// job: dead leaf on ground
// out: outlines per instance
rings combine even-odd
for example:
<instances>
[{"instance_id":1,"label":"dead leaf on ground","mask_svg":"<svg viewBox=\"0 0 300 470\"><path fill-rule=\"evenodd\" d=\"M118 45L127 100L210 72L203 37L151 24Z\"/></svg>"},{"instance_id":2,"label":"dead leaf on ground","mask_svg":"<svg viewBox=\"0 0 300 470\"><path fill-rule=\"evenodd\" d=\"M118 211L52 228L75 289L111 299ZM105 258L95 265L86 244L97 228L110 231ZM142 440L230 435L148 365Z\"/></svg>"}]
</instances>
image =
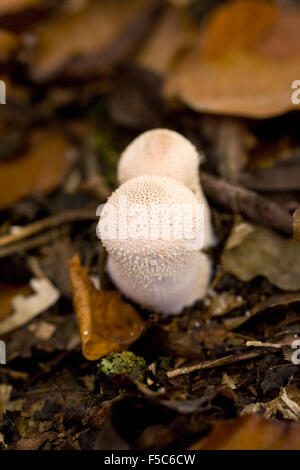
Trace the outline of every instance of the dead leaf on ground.
<instances>
[{"instance_id":1,"label":"dead leaf on ground","mask_svg":"<svg viewBox=\"0 0 300 470\"><path fill-rule=\"evenodd\" d=\"M250 323L254 320L259 324L263 321L262 319L265 315L269 315L273 317L280 311L288 311L290 308L296 311L300 304L300 291L296 292L291 292L277 295L279 294L272 295L265 300L261 301L253 306L251 310L247 310L243 316L229 318L224 320L224 323L228 329L233 330L245 324ZM284 338L281 338L281 344L283 344Z\"/></svg>"},{"instance_id":2,"label":"dead leaf on ground","mask_svg":"<svg viewBox=\"0 0 300 470\"><path fill-rule=\"evenodd\" d=\"M273 192L278 191L300 191L300 153L297 149L294 154L290 157L280 159L272 168L255 168L242 172L239 178L240 184L256 191L269 191Z\"/></svg>"},{"instance_id":3,"label":"dead leaf on ground","mask_svg":"<svg viewBox=\"0 0 300 470\"><path fill-rule=\"evenodd\" d=\"M237 418L233 420L218 422L208 436L191 446L188 450L299 450L300 434L300 424L281 422L277 420L266 420L258 415L251 415Z\"/></svg>"},{"instance_id":4,"label":"dead leaf on ground","mask_svg":"<svg viewBox=\"0 0 300 470\"><path fill-rule=\"evenodd\" d=\"M295 212L293 218L293 222L294 238L299 245L300 243L300 206Z\"/></svg>"},{"instance_id":5,"label":"dead leaf on ground","mask_svg":"<svg viewBox=\"0 0 300 470\"><path fill-rule=\"evenodd\" d=\"M81 10L60 16L54 17L39 25L35 31L36 43L34 50L24 49L23 59L29 62L31 75L35 80L40 81L51 78L65 66L72 67L77 65L76 70L81 70L83 76L87 74L87 67L108 67L115 62L115 59L121 57L123 52L126 56L128 46L135 45L136 35L127 36L126 41L121 37L124 32L128 33L130 25L136 15L140 14L148 6L156 2L148 0L141 5L140 0L105 0L100 2L94 1ZM86 55L91 60L82 67L78 60ZM100 59L94 59L101 53ZM136 31L140 25L135 24Z\"/></svg>"},{"instance_id":6,"label":"dead leaf on ground","mask_svg":"<svg viewBox=\"0 0 300 470\"><path fill-rule=\"evenodd\" d=\"M74 148L63 135L57 132L49 130L35 131L29 144L29 149L17 159L10 161L0 161L0 209L6 208L25 197L35 193L40 193L47 194L54 190L63 180L74 162L76 153Z\"/></svg>"},{"instance_id":7,"label":"dead leaf on ground","mask_svg":"<svg viewBox=\"0 0 300 470\"><path fill-rule=\"evenodd\" d=\"M58 288L62 295L71 299L72 295L69 279L68 263L74 255L75 251L70 239L66 237L56 242L55 244L42 248L43 257L41 262L42 268L46 275Z\"/></svg>"},{"instance_id":8,"label":"dead leaf on ground","mask_svg":"<svg viewBox=\"0 0 300 470\"><path fill-rule=\"evenodd\" d=\"M81 337L83 354L88 360L96 360L111 353L121 351L127 348L139 338L144 327L144 322L133 307L129 304L124 302L119 292L115 291L98 291L88 276L87 269L80 264L79 256L75 255L69 263L71 285L73 293L74 304Z\"/></svg>"},{"instance_id":9,"label":"dead leaf on ground","mask_svg":"<svg viewBox=\"0 0 300 470\"><path fill-rule=\"evenodd\" d=\"M0 0L0 15L15 13L32 7L40 6L43 4L43 0Z\"/></svg>"},{"instance_id":10,"label":"dead leaf on ground","mask_svg":"<svg viewBox=\"0 0 300 470\"><path fill-rule=\"evenodd\" d=\"M243 222L235 225L227 242L224 250L222 254L222 263L224 270L234 275L239 279L245 282L249 281L257 276L264 276L274 285L283 290L292 291L300 290L300 249L291 238L285 238L266 228L258 225L252 225L246 222Z\"/></svg>"},{"instance_id":11,"label":"dead leaf on ground","mask_svg":"<svg viewBox=\"0 0 300 470\"><path fill-rule=\"evenodd\" d=\"M0 323L0 335L6 334L22 326L30 321L38 315L56 303L60 295L59 292L47 278L37 279L33 278L30 282L30 286L35 293L27 297L21 294L19 294L10 300L13 308L13 313L10 315L5 317Z\"/></svg>"},{"instance_id":12,"label":"dead leaf on ground","mask_svg":"<svg viewBox=\"0 0 300 470\"><path fill-rule=\"evenodd\" d=\"M179 98L196 111L260 118L266 118L284 113L290 110L299 109L299 105L294 105L291 100L292 90L292 82L300 75L299 42L300 9L294 6L280 6L260 0L234 0L223 5L213 13L200 33L194 48L169 75L165 90L167 96ZM277 44L281 44L279 53Z\"/></svg>"},{"instance_id":13,"label":"dead leaf on ground","mask_svg":"<svg viewBox=\"0 0 300 470\"><path fill-rule=\"evenodd\" d=\"M222 316L228 313L237 308L241 307L245 302L245 301L241 296L237 296L233 290L229 290L231 291L226 291L216 294L209 302L208 314L212 317L218 316Z\"/></svg>"},{"instance_id":14,"label":"dead leaf on ground","mask_svg":"<svg viewBox=\"0 0 300 470\"><path fill-rule=\"evenodd\" d=\"M281 389L279 395L274 399L270 401L258 403L255 404L255 409L254 413L259 413L266 419L282 417L284 419L293 421L298 422L300 421L300 392L298 388L295 384L291 384ZM246 406L244 410L242 410L242 415L251 413L251 407L253 404Z\"/></svg>"},{"instance_id":15,"label":"dead leaf on ground","mask_svg":"<svg viewBox=\"0 0 300 470\"><path fill-rule=\"evenodd\" d=\"M29 286L25 284L16 286L4 284L0 284L0 323L9 315L13 312L12 300L18 295L29 296L32 292Z\"/></svg>"},{"instance_id":16,"label":"dead leaf on ground","mask_svg":"<svg viewBox=\"0 0 300 470\"><path fill-rule=\"evenodd\" d=\"M193 42L194 37L197 31L196 28L191 25L183 11L169 7L163 14L156 23L149 36L136 55L136 62L140 65L153 71L161 75L166 75L178 55L191 47Z\"/></svg>"},{"instance_id":17,"label":"dead leaf on ground","mask_svg":"<svg viewBox=\"0 0 300 470\"><path fill-rule=\"evenodd\" d=\"M11 32L7 31L3 29L0 29L0 60L1 62L5 62L9 60L18 47L19 41L16 35Z\"/></svg>"}]
</instances>

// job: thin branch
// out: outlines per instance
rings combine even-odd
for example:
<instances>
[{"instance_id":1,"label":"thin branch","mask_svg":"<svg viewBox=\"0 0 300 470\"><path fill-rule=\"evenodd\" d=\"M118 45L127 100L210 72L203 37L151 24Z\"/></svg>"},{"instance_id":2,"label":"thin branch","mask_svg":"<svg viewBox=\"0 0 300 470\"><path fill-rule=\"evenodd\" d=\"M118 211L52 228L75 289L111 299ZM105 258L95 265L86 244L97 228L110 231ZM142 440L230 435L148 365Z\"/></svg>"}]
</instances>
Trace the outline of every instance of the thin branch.
<instances>
[{"instance_id":1,"label":"thin branch","mask_svg":"<svg viewBox=\"0 0 300 470\"><path fill-rule=\"evenodd\" d=\"M293 231L293 225L292 216L278 204L254 192L240 186L233 185L220 178L214 176L205 172L201 171L201 181L204 191L209 199L224 207L234 213L238 213L242 214L252 221L269 226L287 235L292 235Z\"/></svg>"},{"instance_id":2,"label":"thin branch","mask_svg":"<svg viewBox=\"0 0 300 470\"><path fill-rule=\"evenodd\" d=\"M272 343L257 341L247 341L246 344L247 347L260 347L269 348L282 349L283 347L283 345L278 343Z\"/></svg>"},{"instance_id":3,"label":"thin branch","mask_svg":"<svg viewBox=\"0 0 300 470\"><path fill-rule=\"evenodd\" d=\"M10 256L16 253L25 252L39 247L47 244L62 236L67 233L67 230L60 228L43 233L29 239L22 240L11 245L0 247L0 259Z\"/></svg>"},{"instance_id":4,"label":"thin branch","mask_svg":"<svg viewBox=\"0 0 300 470\"><path fill-rule=\"evenodd\" d=\"M93 220L97 218L96 213L96 209L91 209L76 209L68 210L57 215L45 218L32 223L20 228L20 230L16 233L10 234L0 237L0 247L3 247L24 239L43 231L57 226L66 223L85 220Z\"/></svg>"},{"instance_id":5,"label":"thin branch","mask_svg":"<svg viewBox=\"0 0 300 470\"><path fill-rule=\"evenodd\" d=\"M190 366L186 367L178 368L168 372L166 374L168 378L173 378L178 376L188 374L200 370L223 366L240 362L255 358L266 354L268 351L258 350L260 351L252 351L248 353L245 353L237 355L229 355L218 359L206 361Z\"/></svg>"}]
</instances>

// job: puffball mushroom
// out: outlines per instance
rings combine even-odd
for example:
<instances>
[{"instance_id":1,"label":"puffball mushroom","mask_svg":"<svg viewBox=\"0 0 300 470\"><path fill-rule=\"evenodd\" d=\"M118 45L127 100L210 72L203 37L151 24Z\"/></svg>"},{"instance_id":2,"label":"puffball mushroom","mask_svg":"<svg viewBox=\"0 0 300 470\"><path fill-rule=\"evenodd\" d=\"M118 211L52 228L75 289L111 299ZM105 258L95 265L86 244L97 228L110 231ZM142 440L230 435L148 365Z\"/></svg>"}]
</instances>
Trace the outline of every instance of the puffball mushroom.
<instances>
[{"instance_id":1,"label":"puffball mushroom","mask_svg":"<svg viewBox=\"0 0 300 470\"><path fill-rule=\"evenodd\" d=\"M199 250L198 242L201 238L202 225L197 224L196 216L186 217L188 207L192 215L196 214L199 207L197 199L191 190L182 183L174 179L158 176L140 176L124 182L110 197L101 212L98 227L98 233L108 252L107 270L114 283L124 295L146 308L168 314L179 314L185 306L189 306L205 295L210 277L210 263L208 257ZM116 224L113 231L113 220ZM162 212L156 210L158 207Z\"/></svg>"},{"instance_id":2,"label":"puffball mushroom","mask_svg":"<svg viewBox=\"0 0 300 470\"><path fill-rule=\"evenodd\" d=\"M121 156L118 165L117 173L118 181L121 184L132 178L144 175L148 175L166 177L172 178L185 184L196 196L198 200L204 204L205 220L204 231L205 229L203 248L209 248L215 244L215 238L211 222L210 211L205 197L202 190L199 178L199 155L195 147L190 141L180 134L174 131L167 129L155 129L144 132L131 142L124 151Z\"/></svg>"}]
</instances>

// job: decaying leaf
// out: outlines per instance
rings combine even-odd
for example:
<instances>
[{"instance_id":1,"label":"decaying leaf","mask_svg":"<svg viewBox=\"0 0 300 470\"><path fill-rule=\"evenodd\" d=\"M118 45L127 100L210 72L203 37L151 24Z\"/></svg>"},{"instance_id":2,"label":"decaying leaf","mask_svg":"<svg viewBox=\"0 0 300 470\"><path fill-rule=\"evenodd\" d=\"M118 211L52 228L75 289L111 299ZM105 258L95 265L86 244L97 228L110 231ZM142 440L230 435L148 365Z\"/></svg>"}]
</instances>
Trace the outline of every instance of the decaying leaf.
<instances>
[{"instance_id":1,"label":"decaying leaf","mask_svg":"<svg viewBox=\"0 0 300 470\"><path fill-rule=\"evenodd\" d=\"M9 402L11 393L12 391L12 386L10 385L4 384L0 384L0 415L2 418L2 415L5 410L6 404Z\"/></svg>"},{"instance_id":2,"label":"decaying leaf","mask_svg":"<svg viewBox=\"0 0 300 470\"><path fill-rule=\"evenodd\" d=\"M0 13L1 15L5 14L18 12L24 10L24 9L38 6L42 6L43 0L1 0L0 3Z\"/></svg>"},{"instance_id":3,"label":"decaying leaf","mask_svg":"<svg viewBox=\"0 0 300 470\"><path fill-rule=\"evenodd\" d=\"M240 185L241 184L256 191L269 191L273 192L278 191L300 191L300 153L296 150L294 154L289 157L280 159L272 168L256 168L242 172L239 178Z\"/></svg>"},{"instance_id":4,"label":"decaying leaf","mask_svg":"<svg viewBox=\"0 0 300 470\"><path fill-rule=\"evenodd\" d=\"M87 67L94 66L101 68L109 67L123 53L127 54L127 47L137 38L127 36L126 41L120 36L129 28L129 24L147 5L151 5L151 0L142 3L138 0L104 0L100 2L93 1L84 8L78 11L49 19L38 27L35 32L37 41L34 51L28 51L28 59L32 76L35 80L40 81L51 78L68 64L67 68L76 66L76 61L85 56L90 58L84 65L82 75L87 72ZM81 65L77 63L76 70L80 69ZM138 29L139 25L135 25L135 29ZM102 55L97 60L98 54Z\"/></svg>"},{"instance_id":5,"label":"decaying leaf","mask_svg":"<svg viewBox=\"0 0 300 470\"><path fill-rule=\"evenodd\" d=\"M275 420L266 420L260 416L254 415L240 417L234 420L224 421L217 423L210 434L205 438L190 447L190 450L298 450L300 437L300 425L295 423L288 423Z\"/></svg>"},{"instance_id":6,"label":"decaying leaf","mask_svg":"<svg viewBox=\"0 0 300 470\"><path fill-rule=\"evenodd\" d=\"M241 306L245 303L244 299L240 296L236 296L232 290L230 291L225 291L221 293L216 294L211 300L209 298L209 305L208 312L211 317L217 316L222 316Z\"/></svg>"},{"instance_id":7,"label":"decaying leaf","mask_svg":"<svg viewBox=\"0 0 300 470\"><path fill-rule=\"evenodd\" d=\"M285 238L264 227L250 224L245 222L242 222L235 225L228 240L222 255L222 263L224 270L234 275L244 282L249 281L257 276L264 276L273 284L283 290L292 291L300 290L300 249L291 238Z\"/></svg>"},{"instance_id":8,"label":"decaying leaf","mask_svg":"<svg viewBox=\"0 0 300 470\"><path fill-rule=\"evenodd\" d=\"M111 353L122 351L139 338L144 327L144 323L134 308L129 304L124 302L119 292L115 291L99 291L88 277L87 270L80 263L79 256L75 255L69 263L70 271L70 277L75 309L81 337L83 354L88 360L96 360Z\"/></svg>"},{"instance_id":9,"label":"decaying leaf","mask_svg":"<svg viewBox=\"0 0 300 470\"><path fill-rule=\"evenodd\" d=\"M182 11L174 8L168 8L158 21L145 42L139 50L136 59L138 64L162 75L167 74L177 55L191 47L193 39L195 35L195 27L193 29Z\"/></svg>"},{"instance_id":10,"label":"decaying leaf","mask_svg":"<svg viewBox=\"0 0 300 470\"><path fill-rule=\"evenodd\" d=\"M5 318L0 324L0 335L6 334L29 322L38 315L56 303L60 295L58 290L53 286L49 280L45 278L39 279L32 278L30 282L30 286L35 293L26 297L20 294L14 297L11 301L13 308L13 313Z\"/></svg>"},{"instance_id":11,"label":"decaying leaf","mask_svg":"<svg viewBox=\"0 0 300 470\"><path fill-rule=\"evenodd\" d=\"M32 136L28 150L17 159L0 162L0 209L6 208L21 199L35 193L41 193L46 194L52 191L62 182L71 166L74 161L76 153L74 147L68 142L64 136L57 132L49 130L35 132Z\"/></svg>"},{"instance_id":12,"label":"decaying leaf","mask_svg":"<svg viewBox=\"0 0 300 470\"><path fill-rule=\"evenodd\" d=\"M15 51L18 45L19 41L16 35L10 32L3 29L0 29L0 61L3 62L7 61L11 56L14 51Z\"/></svg>"},{"instance_id":13,"label":"decaying leaf","mask_svg":"<svg viewBox=\"0 0 300 470\"><path fill-rule=\"evenodd\" d=\"M282 114L292 109L299 109L299 105L292 104L291 98L293 81L300 76L299 39L300 9L296 7L281 7L273 3L260 0L236 0L226 3L217 9L199 34L199 38L193 49L181 62L176 69L171 71L165 89L167 96L176 96L197 111L260 118L265 118Z\"/></svg>"},{"instance_id":14,"label":"decaying leaf","mask_svg":"<svg viewBox=\"0 0 300 470\"><path fill-rule=\"evenodd\" d=\"M299 245L300 243L300 207L299 207L294 214L293 218L293 222L294 238Z\"/></svg>"},{"instance_id":15,"label":"decaying leaf","mask_svg":"<svg viewBox=\"0 0 300 470\"><path fill-rule=\"evenodd\" d=\"M27 296L32 292L29 286L25 284L25 285L14 286L5 284L1 284L0 287L0 322L4 320L7 316L11 314L13 310L12 301L17 295L22 295Z\"/></svg>"}]
</instances>

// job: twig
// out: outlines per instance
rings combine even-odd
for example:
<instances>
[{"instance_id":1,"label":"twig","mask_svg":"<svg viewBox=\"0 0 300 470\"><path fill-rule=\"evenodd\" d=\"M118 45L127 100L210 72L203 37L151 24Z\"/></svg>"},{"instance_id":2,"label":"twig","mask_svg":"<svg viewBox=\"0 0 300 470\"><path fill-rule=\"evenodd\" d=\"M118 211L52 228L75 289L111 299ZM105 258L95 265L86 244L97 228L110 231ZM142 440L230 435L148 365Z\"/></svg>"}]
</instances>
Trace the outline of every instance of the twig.
<instances>
[{"instance_id":1,"label":"twig","mask_svg":"<svg viewBox=\"0 0 300 470\"><path fill-rule=\"evenodd\" d=\"M55 229L57 230L52 230L36 236L31 238L27 240L22 240L13 244L8 246L0 247L0 259L5 257L10 256L16 253L28 251L39 247L55 240L56 238L61 237L67 232L67 230L61 229Z\"/></svg>"},{"instance_id":2,"label":"twig","mask_svg":"<svg viewBox=\"0 0 300 470\"><path fill-rule=\"evenodd\" d=\"M259 341L247 341L246 344L247 347L251 346L254 347L262 347L269 348L282 349L283 345L276 343L272 343L264 342L266 343Z\"/></svg>"},{"instance_id":3,"label":"twig","mask_svg":"<svg viewBox=\"0 0 300 470\"><path fill-rule=\"evenodd\" d=\"M229 355L218 359L206 361L190 366L186 367L178 368L168 372L166 374L168 378L173 378L182 375L188 374L193 372L199 370L207 369L232 364L240 362L264 355L267 351L260 350L258 351L250 351L252 352L236 355Z\"/></svg>"},{"instance_id":4,"label":"twig","mask_svg":"<svg viewBox=\"0 0 300 470\"><path fill-rule=\"evenodd\" d=\"M278 204L254 192L240 186L233 185L220 178L214 176L205 172L201 171L201 181L204 191L208 198L230 210L234 213L241 213L251 220L271 227L287 235L292 235L293 231L293 224L291 215Z\"/></svg>"},{"instance_id":5,"label":"twig","mask_svg":"<svg viewBox=\"0 0 300 470\"><path fill-rule=\"evenodd\" d=\"M21 228L17 233L7 235L0 237L0 247L6 246L29 237L30 236L43 231L50 228L60 225L64 223L77 221L84 220L92 220L97 218L96 213L96 209L72 209L59 214L58 215L49 217L39 220Z\"/></svg>"}]
</instances>

